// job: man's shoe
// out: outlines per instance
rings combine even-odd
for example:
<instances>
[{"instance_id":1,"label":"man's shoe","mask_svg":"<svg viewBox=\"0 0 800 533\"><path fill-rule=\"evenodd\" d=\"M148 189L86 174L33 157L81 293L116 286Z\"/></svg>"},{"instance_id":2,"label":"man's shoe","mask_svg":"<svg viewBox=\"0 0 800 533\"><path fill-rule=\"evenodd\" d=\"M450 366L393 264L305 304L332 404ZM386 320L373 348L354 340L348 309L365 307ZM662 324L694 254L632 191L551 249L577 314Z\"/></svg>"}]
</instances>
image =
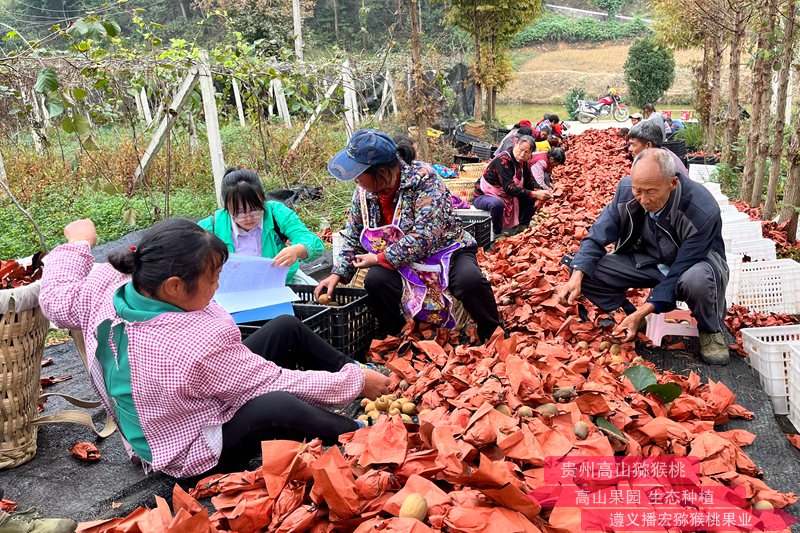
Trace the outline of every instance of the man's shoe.
<instances>
[{"instance_id":1,"label":"man's shoe","mask_svg":"<svg viewBox=\"0 0 800 533\"><path fill-rule=\"evenodd\" d=\"M0 511L0 533L74 533L77 527L77 523L69 519L44 519L36 517L36 512L33 508L27 511L18 513L8 513Z\"/></svg>"},{"instance_id":2,"label":"man's shoe","mask_svg":"<svg viewBox=\"0 0 800 533\"><path fill-rule=\"evenodd\" d=\"M729 363L730 355L728 347L724 340L724 336L722 332L710 333L699 332L701 357L705 363L715 365L726 365Z\"/></svg>"}]
</instances>

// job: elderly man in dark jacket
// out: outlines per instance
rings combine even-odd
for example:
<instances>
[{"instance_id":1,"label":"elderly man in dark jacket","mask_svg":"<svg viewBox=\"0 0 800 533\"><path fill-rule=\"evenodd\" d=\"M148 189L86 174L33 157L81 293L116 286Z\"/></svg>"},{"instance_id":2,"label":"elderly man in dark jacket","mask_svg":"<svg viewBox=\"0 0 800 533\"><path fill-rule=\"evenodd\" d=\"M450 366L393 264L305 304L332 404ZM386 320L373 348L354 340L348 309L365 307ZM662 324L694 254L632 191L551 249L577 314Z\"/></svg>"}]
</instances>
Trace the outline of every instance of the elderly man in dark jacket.
<instances>
[{"instance_id":1,"label":"elderly man in dark jacket","mask_svg":"<svg viewBox=\"0 0 800 533\"><path fill-rule=\"evenodd\" d=\"M708 364L728 364L729 354L724 338L725 290L729 275L721 232L721 216L717 203L707 189L677 173L672 158L665 150L652 148L642 151L634 162L630 177L623 178L618 185L614 198L606 207L581 243L580 250L571 261L572 277L558 292L562 303L573 304L582 292L593 303L608 313L621 307L628 315L613 332L631 341L642 327L647 314L667 312L674 309L677 300L686 301L698 323L702 358ZM652 288L645 304L636 309L626 296L628 288ZM616 242L615 251L606 253L606 246Z\"/></svg>"}]
</instances>

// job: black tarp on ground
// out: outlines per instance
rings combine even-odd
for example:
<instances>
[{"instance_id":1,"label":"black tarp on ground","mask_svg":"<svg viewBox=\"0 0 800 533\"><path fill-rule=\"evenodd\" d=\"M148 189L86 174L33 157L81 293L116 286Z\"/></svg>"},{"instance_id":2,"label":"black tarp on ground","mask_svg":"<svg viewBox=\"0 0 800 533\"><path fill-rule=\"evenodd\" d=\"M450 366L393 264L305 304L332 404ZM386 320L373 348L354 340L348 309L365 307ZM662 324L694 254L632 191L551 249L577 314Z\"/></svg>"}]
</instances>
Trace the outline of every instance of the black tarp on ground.
<instances>
[{"instance_id":1,"label":"black tarp on ground","mask_svg":"<svg viewBox=\"0 0 800 533\"><path fill-rule=\"evenodd\" d=\"M34 460L17 468L0 472L0 486L5 489L5 497L19 503L22 508L36 506L47 516L68 516L80 521L126 515L140 505L153 506L156 494L169 499L175 479L159 474L146 476L140 467L129 462L118 433L97 444L103 458L95 464L83 463L71 457L67 448L77 441L94 441L92 432L80 426L62 424L41 427L38 439L39 450ZM725 383L737 396L737 402L755 413L754 421L734 420L718 430L741 428L756 434L755 443L743 449L764 473L764 479L772 488L786 492L800 492L800 451L791 446L784 434L793 430L785 418L773 416L768 399L744 359L734 356L730 365L723 367L708 367L689 353L697 349L696 340L688 339L689 351L669 351L658 349L640 349L640 353L662 370L684 373L694 370L705 380L711 379ZM46 392L61 392L84 398L95 398L86 374L72 343L46 348L45 356L54 358L54 364L43 369L42 376L72 376L71 380L49 387ZM102 261L116 246L128 246L137 240L134 233L116 242L94 248L95 257ZM46 414L66 408L66 403L58 398L47 401ZM792 515L800 517L800 503L786 510ZM104 418L97 408L94 421L99 425ZM800 523L791 529L800 532Z\"/></svg>"}]
</instances>

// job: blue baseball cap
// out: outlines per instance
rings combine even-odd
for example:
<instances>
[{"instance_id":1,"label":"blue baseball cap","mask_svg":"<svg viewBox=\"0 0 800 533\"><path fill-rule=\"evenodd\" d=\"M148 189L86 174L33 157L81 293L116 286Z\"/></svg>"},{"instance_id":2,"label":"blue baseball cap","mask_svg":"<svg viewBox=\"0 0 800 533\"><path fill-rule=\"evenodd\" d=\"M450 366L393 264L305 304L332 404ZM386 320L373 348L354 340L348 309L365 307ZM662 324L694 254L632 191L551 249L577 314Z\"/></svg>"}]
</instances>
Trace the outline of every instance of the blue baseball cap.
<instances>
[{"instance_id":1,"label":"blue baseball cap","mask_svg":"<svg viewBox=\"0 0 800 533\"><path fill-rule=\"evenodd\" d=\"M360 175L370 166L384 164L397 160L397 146L390 136L383 132L373 129L357 130L350 139L345 149L339 152L329 161L328 166L329 173L338 180L345 181L351 181Z\"/></svg>"}]
</instances>

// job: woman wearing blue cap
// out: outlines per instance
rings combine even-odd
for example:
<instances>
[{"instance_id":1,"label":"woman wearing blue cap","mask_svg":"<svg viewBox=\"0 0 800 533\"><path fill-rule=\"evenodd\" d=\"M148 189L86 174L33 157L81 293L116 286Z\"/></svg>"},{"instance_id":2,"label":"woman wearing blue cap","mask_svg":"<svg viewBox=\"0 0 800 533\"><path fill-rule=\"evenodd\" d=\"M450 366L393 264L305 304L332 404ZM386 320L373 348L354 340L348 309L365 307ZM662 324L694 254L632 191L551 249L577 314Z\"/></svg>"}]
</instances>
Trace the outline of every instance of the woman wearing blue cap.
<instances>
[{"instance_id":1,"label":"woman wearing blue cap","mask_svg":"<svg viewBox=\"0 0 800 533\"><path fill-rule=\"evenodd\" d=\"M333 292L339 282L347 283L359 268L370 268L364 282L371 306L378 319L381 335L397 335L409 318L449 328L456 326L451 303L455 296L475 321L482 340L488 339L501 324L490 284L483 276L477 262L475 239L462 229L460 220L453 212L449 192L438 175L429 165L416 161L409 164L398 157L397 146L388 134L375 130L359 130L352 137L345 148L331 159L328 165L329 172L339 180L357 183L343 236L342 252L334 260L333 273L318 284L314 295Z\"/></svg>"}]
</instances>

